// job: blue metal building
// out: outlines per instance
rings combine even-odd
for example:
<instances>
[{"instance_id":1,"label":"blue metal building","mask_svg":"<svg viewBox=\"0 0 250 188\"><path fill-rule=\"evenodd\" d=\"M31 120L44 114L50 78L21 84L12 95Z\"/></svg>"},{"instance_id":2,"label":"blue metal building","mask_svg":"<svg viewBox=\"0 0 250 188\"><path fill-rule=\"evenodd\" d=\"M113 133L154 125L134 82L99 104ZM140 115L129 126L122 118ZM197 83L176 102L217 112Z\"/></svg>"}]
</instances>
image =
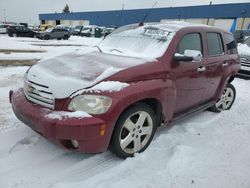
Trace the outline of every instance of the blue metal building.
<instances>
[{"instance_id":1,"label":"blue metal building","mask_svg":"<svg viewBox=\"0 0 250 188\"><path fill-rule=\"evenodd\" d=\"M232 4L205 5L200 6L180 7L157 8L151 9L140 9L126 10L104 11L83 12L67 13L58 13L40 14L39 18L42 23L44 23L48 20L89 20L89 24L93 25L108 26L112 25L119 26L128 24L141 22L144 16L150 11L151 12L147 17L146 22L154 22L159 21L163 19L194 19L209 18L220 19L225 18L229 19L246 18L250 18L250 3L236 3Z\"/></svg>"}]
</instances>

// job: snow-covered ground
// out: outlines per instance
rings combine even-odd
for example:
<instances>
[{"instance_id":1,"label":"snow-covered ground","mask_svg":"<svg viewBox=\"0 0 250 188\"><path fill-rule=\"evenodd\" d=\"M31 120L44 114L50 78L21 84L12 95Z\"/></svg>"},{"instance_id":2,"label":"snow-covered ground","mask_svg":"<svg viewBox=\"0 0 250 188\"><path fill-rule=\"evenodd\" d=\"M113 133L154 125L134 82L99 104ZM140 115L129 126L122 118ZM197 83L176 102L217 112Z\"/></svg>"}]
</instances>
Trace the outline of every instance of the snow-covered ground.
<instances>
[{"instance_id":1,"label":"snow-covered ground","mask_svg":"<svg viewBox=\"0 0 250 188\"><path fill-rule=\"evenodd\" d=\"M250 90L249 81L241 79L235 79L234 84L237 90L237 97L235 103L230 111L223 112L219 114L205 111L176 124L170 128L161 130L157 132L153 141L148 149L144 152L126 160L121 160L108 151L104 153L94 155L77 153L62 149L50 143L33 131L17 120L13 114L8 99L8 91L22 86L22 76L28 67L0 67L0 180L0 188L9 188L13 187L18 188L76 188L83 187L94 188L131 187L136 188L140 187L145 188L186 188L190 187L205 188L250 188L250 182L249 176L250 172L250 110L249 106L250 102Z\"/></svg>"},{"instance_id":2,"label":"snow-covered ground","mask_svg":"<svg viewBox=\"0 0 250 188\"><path fill-rule=\"evenodd\" d=\"M53 145L16 119L11 109L8 99L8 90L22 87L22 77L28 67L0 67L0 188L81 188L124 188L128 187L135 188L237 188L250 188L250 182L250 114L250 86L249 81L237 78L233 82L237 91L237 97L231 110L219 114L205 111L175 124L175 125L157 132L154 139L146 151L131 158L124 160L118 158L109 151L94 155L77 153L65 150ZM42 58L81 48L79 45L94 45L100 42L100 39L73 37L68 41L41 41L37 39L23 38L10 38L4 35L0 37L0 49L43 50L47 53L17 53L5 54L0 52L0 59L15 59ZM31 44L45 44L42 46L35 46ZM61 46L70 44L75 46Z\"/></svg>"},{"instance_id":3,"label":"snow-covered ground","mask_svg":"<svg viewBox=\"0 0 250 188\"><path fill-rule=\"evenodd\" d=\"M23 60L40 59L50 57L56 55L62 54L68 52L74 51L80 49L84 46L93 46L98 44L102 39L103 38L89 38L76 36L72 36L67 40L40 40L36 38L25 38L23 37L13 38L6 35L0 35L0 60ZM27 52L16 52L18 50L22 50ZM29 52L30 50L36 51L38 52ZM5 50L6 51L1 51L1 50Z\"/></svg>"}]
</instances>

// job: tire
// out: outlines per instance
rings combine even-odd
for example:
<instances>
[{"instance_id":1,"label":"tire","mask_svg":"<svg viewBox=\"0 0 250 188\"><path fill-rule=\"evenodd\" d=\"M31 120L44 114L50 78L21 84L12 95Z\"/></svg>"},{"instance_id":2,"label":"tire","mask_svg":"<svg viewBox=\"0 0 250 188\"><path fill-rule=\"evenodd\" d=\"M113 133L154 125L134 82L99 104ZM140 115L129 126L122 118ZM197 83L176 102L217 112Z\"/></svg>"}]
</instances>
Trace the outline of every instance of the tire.
<instances>
[{"instance_id":1,"label":"tire","mask_svg":"<svg viewBox=\"0 0 250 188\"><path fill-rule=\"evenodd\" d=\"M17 37L17 35L18 34L14 33L13 32L12 37Z\"/></svg>"},{"instance_id":2,"label":"tire","mask_svg":"<svg viewBox=\"0 0 250 188\"><path fill-rule=\"evenodd\" d=\"M68 40L70 38L68 37L70 36L67 35L63 36L64 41L65 40Z\"/></svg>"},{"instance_id":3,"label":"tire","mask_svg":"<svg viewBox=\"0 0 250 188\"><path fill-rule=\"evenodd\" d=\"M156 115L152 109L147 105L143 103L138 103L123 112L119 118L115 126L111 141L111 150L117 155L122 158L133 157L135 153L140 153L144 151L149 145L152 140L157 127Z\"/></svg>"},{"instance_id":4,"label":"tire","mask_svg":"<svg viewBox=\"0 0 250 188\"><path fill-rule=\"evenodd\" d=\"M50 38L50 36L48 35L46 35L42 38L45 40L49 40Z\"/></svg>"},{"instance_id":5,"label":"tire","mask_svg":"<svg viewBox=\"0 0 250 188\"><path fill-rule=\"evenodd\" d=\"M222 96L221 97L216 103L215 105L208 109L211 111L214 112L219 112L227 110L229 110L232 106L235 100L236 95L236 91L234 86L231 84L229 82L223 92Z\"/></svg>"}]
</instances>

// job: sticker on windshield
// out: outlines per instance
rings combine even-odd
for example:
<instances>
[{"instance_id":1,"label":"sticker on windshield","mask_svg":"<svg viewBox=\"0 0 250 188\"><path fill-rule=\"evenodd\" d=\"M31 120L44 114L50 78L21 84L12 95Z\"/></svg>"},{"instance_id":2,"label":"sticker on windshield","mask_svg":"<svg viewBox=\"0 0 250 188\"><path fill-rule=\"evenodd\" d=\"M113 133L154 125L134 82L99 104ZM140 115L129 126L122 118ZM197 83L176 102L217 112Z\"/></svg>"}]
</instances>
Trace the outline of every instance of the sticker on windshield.
<instances>
[{"instance_id":1,"label":"sticker on windshield","mask_svg":"<svg viewBox=\"0 0 250 188\"><path fill-rule=\"evenodd\" d=\"M170 32L157 28L153 27L148 27L144 29L144 33L143 34L151 37L154 38L161 40L167 40L168 35L169 37Z\"/></svg>"}]
</instances>

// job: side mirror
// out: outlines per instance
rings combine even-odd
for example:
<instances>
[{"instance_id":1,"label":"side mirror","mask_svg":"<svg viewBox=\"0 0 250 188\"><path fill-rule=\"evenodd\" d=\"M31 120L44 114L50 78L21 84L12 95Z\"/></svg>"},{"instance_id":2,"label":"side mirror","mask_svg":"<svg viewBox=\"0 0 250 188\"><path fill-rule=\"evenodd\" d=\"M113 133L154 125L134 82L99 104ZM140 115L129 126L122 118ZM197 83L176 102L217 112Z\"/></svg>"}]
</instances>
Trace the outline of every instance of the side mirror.
<instances>
[{"instance_id":1,"label":"side mirror","mask_svg":"<svg viewBox=\"0 0 250 188\"><path fill-rule=\"evenodd\" d=\"M176 53L174 55L174 60L178 62L182 61L186 62L184 61L193 61L193 57L189 56L186 56L182 54Z\"/></svg>"}]
</instances>

